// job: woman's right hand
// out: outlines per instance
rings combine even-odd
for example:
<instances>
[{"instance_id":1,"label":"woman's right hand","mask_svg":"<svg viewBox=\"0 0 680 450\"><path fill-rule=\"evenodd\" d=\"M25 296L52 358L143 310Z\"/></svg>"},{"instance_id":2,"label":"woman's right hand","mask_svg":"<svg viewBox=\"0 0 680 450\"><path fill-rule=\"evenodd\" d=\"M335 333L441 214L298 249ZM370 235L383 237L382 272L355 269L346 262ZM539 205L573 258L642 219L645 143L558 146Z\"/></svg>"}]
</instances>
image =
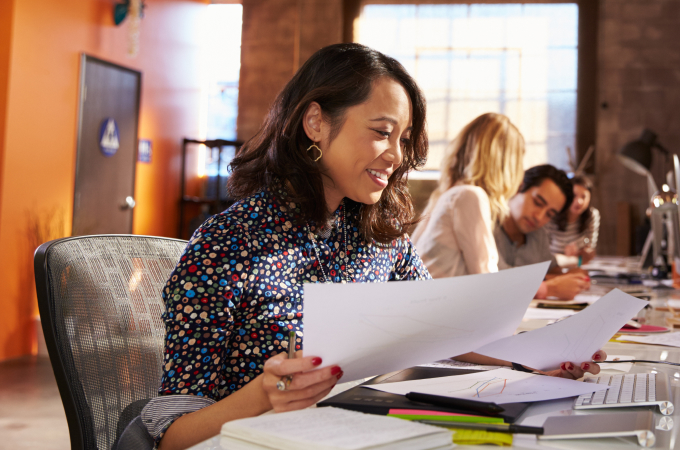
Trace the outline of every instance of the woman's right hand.
<instances>
[{"instance_id":1,"label":"woman's right hand","mask_svg":"<svg viewBox=\"0 0 680 450\"><path fill-rule=\"evenodd\" d=\"M328 394L343 374L339 366L332 366L314 370L323 362L320 357L302 357L302 352L297 352L295 359L287 359L287 354L280 353L266 361L263 374L262 385L271 405L275 412L281 412L302 409L310 406L318 402ZM286 390L281 391L277 387L277 383L288 375L293 375L292 381Z\"/></svg>"}]
</instances>

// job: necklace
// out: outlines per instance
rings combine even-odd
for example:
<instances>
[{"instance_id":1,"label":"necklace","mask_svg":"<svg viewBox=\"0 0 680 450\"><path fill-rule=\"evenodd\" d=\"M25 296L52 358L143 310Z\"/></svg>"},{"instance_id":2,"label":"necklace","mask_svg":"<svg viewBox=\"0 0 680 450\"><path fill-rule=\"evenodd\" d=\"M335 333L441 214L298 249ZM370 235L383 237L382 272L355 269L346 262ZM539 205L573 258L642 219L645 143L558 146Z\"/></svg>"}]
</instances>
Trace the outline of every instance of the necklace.
<instances>
[{"instance_id":1,"label":"necklace","mask_svg":"<svg viewBox=\"0 0 680 450\"><path fill-rule=\"evenodd\" d=\"M342 202L342 223L344 246L344 256L343 261L346 269L342 273L342 283L349 283L349 280L347 278L346 273L349 269L349 258L347 248L346 223L346 218L344 200ZM316 241L314 234L307 224L308 234L312 242L316 258L324 278L323 283L332 282L325 272Z\"/></svg>"}]
</instances>

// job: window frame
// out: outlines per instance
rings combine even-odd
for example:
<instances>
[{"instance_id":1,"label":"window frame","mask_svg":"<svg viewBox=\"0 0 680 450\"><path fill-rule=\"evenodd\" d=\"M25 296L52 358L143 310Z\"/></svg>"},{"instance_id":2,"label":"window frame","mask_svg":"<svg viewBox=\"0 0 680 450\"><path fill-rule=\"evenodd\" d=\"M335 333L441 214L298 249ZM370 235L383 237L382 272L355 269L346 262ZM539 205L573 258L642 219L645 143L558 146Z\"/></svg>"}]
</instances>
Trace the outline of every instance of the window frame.
<instances>
[{"instance_id":1,"label":"window frame","mask_svg":"<svg viewBox=\"0 0 680 450\"><path fill-rule=\"evenodd\" d=\"M590 146L595 144L596 136L597 102L597 49L599 1L589 0L487 0L467 1L445 0L343 0L343 42L355 42L355 23L361 15L362 6L370 4L411 4L415 5L434 4L499 4L576 3L578 7L578 37L576 123L575 137L577 161L581 161ZM585 171L591 174L595 168L595 153L586 166Z\"/></svg>"}]
</instances>

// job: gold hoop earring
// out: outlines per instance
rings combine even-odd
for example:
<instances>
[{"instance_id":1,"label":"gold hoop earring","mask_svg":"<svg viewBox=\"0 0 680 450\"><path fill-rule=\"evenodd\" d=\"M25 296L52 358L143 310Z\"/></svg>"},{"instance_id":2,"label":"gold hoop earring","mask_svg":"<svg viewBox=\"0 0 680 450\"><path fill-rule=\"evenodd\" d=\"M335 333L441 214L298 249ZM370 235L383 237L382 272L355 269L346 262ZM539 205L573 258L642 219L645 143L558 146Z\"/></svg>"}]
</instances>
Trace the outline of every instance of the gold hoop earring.
<instances>
[{"instance_id":1,"label":"gold hoop earring","mask_svg":"<svg viewBox=\"0 0 680 450\"><path fill-rule=\"evenodd\" d=\"M312 161L317 162L322 156L322 151L316 144L312 144L306 151L308 152L314 148L316 148L319 152L319 156L315 159Z\"/></svg>"}]
</instances>

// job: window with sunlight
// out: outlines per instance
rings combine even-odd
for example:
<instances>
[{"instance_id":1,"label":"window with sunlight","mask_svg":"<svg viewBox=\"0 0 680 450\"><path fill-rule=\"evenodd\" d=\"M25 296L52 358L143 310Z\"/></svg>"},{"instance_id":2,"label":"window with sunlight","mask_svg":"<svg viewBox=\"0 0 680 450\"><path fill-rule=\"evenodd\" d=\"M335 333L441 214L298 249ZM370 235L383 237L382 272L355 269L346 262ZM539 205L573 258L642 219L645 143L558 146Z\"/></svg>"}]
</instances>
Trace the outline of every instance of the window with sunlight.
<instances>
[{"instance_id":1,"label":"window with sunlight","mask_svg":"<svg viewBox=\"0 0 680 450\"><path fill-rule=\"evenodd\" d=\"M201 134L204 139L236 140L236 121L238 110L238 97L241 47L242 13L242 4L213 4L208 6L205 21L202 70L203 98L201 125ZM207 161L199 161L199 171L205 168L204 174L210 177L217 175L218 152L216 148L211 154L207 154ZM227 167L233 156L233 148L230 153L225 150L222 154L221 176L227 176Z\"/></svg>"},{"instance_id":2,"label":"window with sunlight","mask_svg":"<svg viewBox=\"0 0 680 450\"><path fill-rule=\"evenodd\" d=\"M548 162L564 169L569 169L566 147L574 148L576 123L578 8L577 4L459 4L437 5L365 5L359 20L358 41L398 59L416 79L427 98L430 151L426 169L438 170L446 146L470 120L487 111L506 114L523 134L527 145L525 167Z\"/></svg>"}]
</instances>

